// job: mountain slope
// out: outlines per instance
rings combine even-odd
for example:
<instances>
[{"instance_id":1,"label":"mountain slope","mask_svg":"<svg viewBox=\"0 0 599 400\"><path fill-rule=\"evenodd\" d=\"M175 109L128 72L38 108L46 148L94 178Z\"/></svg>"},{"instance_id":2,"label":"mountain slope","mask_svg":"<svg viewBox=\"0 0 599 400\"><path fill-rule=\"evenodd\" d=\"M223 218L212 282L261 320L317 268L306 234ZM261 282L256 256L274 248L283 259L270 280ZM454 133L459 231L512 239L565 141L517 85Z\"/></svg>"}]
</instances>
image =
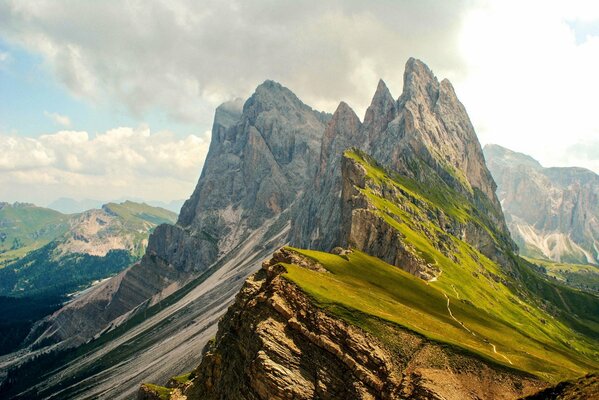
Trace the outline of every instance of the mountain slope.
<instances>
[{"instance_id":1,"label":"mountain slope","mask_svg":"<svg viewBox=\"0 0 599 400\"><path fill-rule=\"evenodd\" d=\"M419 333L404 319L387 320L391 334L379 336L358 325L360 314L379 322L381 310L364 309L333 296L317 302L309 294L335 278L335 264L327 264L325 252L305 253L323 259L313 278L289 266L288 275L275 278L282 286L263 286L266 269L252 278L223 322L216 342L190 385L190 396L216 383L214 397L240 388L266 399L284 396L276 390L288 375L302 380L298 387L328 392L331 387L343 394L370 393L379 387L370 368L401 378L407 393L441 393L443 389L431 383L429 371L454 381L464 373L472 388L453 384L456 392L527 394L547 379L573 375L595 367L598 308L595 296L567 289L537 277L527 264L513 255L515 247L509 236L491 178L470 121L447 81L439 82L424 64L411 58L406 65L404 92L396 102L380 82L363 124L347 104L341 104L333 117L312 110L282 85L268 81L258 87L249 100L222 104L216 112L209 153L196 189L183 207L177 224L158 226L141 261L58 311L32 332L29 353L0 357L0 367L23 366L10 371L0 392L14 397L129 398L142 380L165 384L169 376L189 371L198 364L201 348L216 332L216 325L249 274L259 269L260 263L285 244L327 251L338 245L357 248L346 258L366 253L358 265L391 274L393 283L418 288L413 298L434 303L427 318L440 330L450 329L456 337L444 342L426 327ZM377 296L395 301L394 307L406 309L409 300L387 287L377 288L362 274L340 283L350 298L361 285ZM278 304L277 297L300 302L298 323L277 316L260 301ZM367 344L348 359L339 356L339 348L351 352L346 330ZM485 327L484 322L531 345L531 354ZM327 315L321 334L331 342L304 333L320 323L310 317ZM450 297L450 309L478 330L476 338L452 317L444 295ZM329 313L326 302L341 304L349 311L344 315ZM407 368L394 362L398 354L415 357ZM418 342L441 358L429 357L409 345ZM275 383L249 389L251 381ZM383 338L402 337L391 347ZM305 345L309 355L302 358L298 347ZM322 382L326 390L317 389L314 382ZM244 369L252 359L256 369ZM404 345L406 353L393 353ZM298 369L307 373L285 374ZM352 146L362 151L345 152ZM409 366L419 367L414 376Z\"/></svg>"},{"instance_id":2,"label":"mountain slope","mask_svg":"<svg viewBox=\"0 0 599 400\"><path fill-rule=\"evenodd\" d=\"M446 80L439 82L430 69L420 61L411 58L406 64L403 94L394 102L385 84L380 81L363 124L345 102L340 104L325 132L321 148L321 161L313 183L314 190L305 194L303 201L307 206L299 213L292 230L291 243L299 247L329 250L336 245L343 244L340 228L343 224L338 198L341 192L341 161L343 152L353 146L374 156L381 165L408 178L419 181L423 186L444 184L471 201L475 208L492 223L494 239L482 232L477 232L478 236L473 243L486 255L492 258L501 257L506 252L515 249L504 221L500 205L495 194L495 183L486 167L482 151L471 123L462 104L458 100L450 83ZM502 259L506 265L509 260Z\"/></svg>"},{"instance_id":3,"label":"mountain slope","mask_svg":"<svg viewBox=\"0 0 599 400\"><path fill-rule=\"evenodd\" d=\"M380 239L389 237L387 228L396 231L394 239L402 248L398 268L357 250L335 250L336 254L288 248L282 249L255 275L249 279L220 325L216 340L207 347L207 353L184 392L188 399L234 398L239 399L318 398L395 398L402 396L420 398L514 398L532 393L545 385L543 381L555 382L597 369L597 341L573 329L561 319L560 311L551 311L498 265L452 234L439 228L438 221L461 223L473 206L464 201L459 209L456 202L436 203L431 191L423 192L415 182L382 169L361 153L347 152L344 161L344 191L351 186L352 201L362 207L352 207L352 228L347 229L350 245L363 249L365 242L355 239L358 234ZM596 321L599 297L580 295L577 299L586 302L587 311L572 302L567 307ZM422 276L418 268L430 269L432 264L440 273L428 283L403 271ZM372 214L369 225L355 222L365 220L364 214ZM435 193L447 200L447 194L440 188ZM578 297L566 288L554 287L563 292ZM368 248L375 254L379 248Z\"/></svg>"},{"instance_id":4,"label":"mountain slope","mask_svg":"<svg viewBox=\"0 0 599 400\"><path fill-rule=\"evenodd\" d=\"M197 354L215 330L217 320L224 312L246 277L257 269L263 259L287 242L294 205L314 174L322 134L329 115L312 110L287 89L272 81L265 81L244 104L238 101L223 104L216 110L211 144L198 185L183 207L177 225L160 225L150 237L147 251L140 262L61 309L42 324L30 336L34 347L57 341L60 352L42 356L43 361L13 371L11 378L22 383L3 390L15 395L25 390L25 397L35 392L49 394L59 392L74 398L89 396L126 397L137 391L137 381L131 374L151 380L185 371L197 363ZM0 358L0 365L17 366L40 352L34 349L30 354ZM47 374L45 380L34 387L25 386L27 369ZM168 340L168 345L156 345Z\"/></svg>"},{"instance_id":5,"label":"mountain slope","mask_svg":"<svg viewBox=\"0 0 599 400\"><path fill-rule=\"evenodd\" d=\"M28 252L41 247L63 234L68 230L70 217L53 210L24 203L17 203L11 204L0 202L0 268L24 255Z\"/></svg>"},{"instance_id":6,"label":"mountain slope","mask_svg":"<svg viewBox=\"0 0 599 400\"><path fill-rule=\"evenodd\" d=\"M66 229L47 244L31 251L21 258L6 264L0 272L0 295L19 296L28 296L42 294L50 294L63 296L98 279L102 279L119 272L140 257L147 245L147 239L150 233L157 225L174 221L177 215L165 210L127 201L120 204L108 203L98 210L91 210L63 219ZM51 231L54 227L51 222L40 230Z\"/></svg>"},{"instance_id":7,"label":"mountain slope","mask_svg":"<svg viewBox=\"0 0 599 400\"><path fill-rule=\"evenodd\" d=\"M484 151L489 167L498 185L498 195L501 200L510 230L523 255L527 256L572 263L599 263L599 176L588 170L580 168L543 168L537 161L526 155L512 151L497 145L486 145Z\"/></svg>"}]
</instances>

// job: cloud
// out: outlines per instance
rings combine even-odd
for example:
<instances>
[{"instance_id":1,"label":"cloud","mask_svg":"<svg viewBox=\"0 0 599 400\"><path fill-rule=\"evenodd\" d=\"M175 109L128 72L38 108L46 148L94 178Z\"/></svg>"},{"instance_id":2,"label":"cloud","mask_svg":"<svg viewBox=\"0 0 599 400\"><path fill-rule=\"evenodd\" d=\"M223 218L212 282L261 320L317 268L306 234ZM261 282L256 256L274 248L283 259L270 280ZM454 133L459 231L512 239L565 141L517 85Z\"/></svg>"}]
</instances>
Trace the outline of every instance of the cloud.
<instances>
[{"instance_id":1,"label":"cloud","mask_svg":"<svg viewBox=\"0 0 599 400\"><path fill-rule=\"evenodd\" d=\"M118 102L137 115L157 107L178 120L209 125L214 107L223 101L238 97L247 97L258 84L267 79L274 79L288 86L310 105L332 111L341 100L347 101L362 113L367 105L380 77L384 78L398 95L401 88L404 63L411 56L422 57L438 71L457 71L462 62L459 55L457 39L462 15L471 0L382 1L378 2L348 1L239 1L205 0L72 2L11 0L0 3L0 32L9 40L41 54L63 84L75 95L96 101Z\"/></svg>"},{"instance_id":2,"label":"cloud","mask_svg":"<svg viewBox=\"0 0 599 400\"><path fill-rule=\"evenodd\" d=\"M46 66L72 94L92 102L114 105L136 117L158 110L172 121L195 123L202 131L210 126L215 106L226 99L249 96L255 87L266 79L275 79L293 90L303 101L319 109L332 111L341 99L347 101L360 115L364 112L379 78L384 78L394 95L400 95L404 63L410 55L424 60L440 78L449 78L470 114L482 143L497 143L532 155L547 166L564 164L563 151L575 151L573 145L591 140L599 128L596 116L596 95L599 91L599 8L596 1L574 0L566 2L549 1L483 0L418 1L408 0L363 2L359 0L303 1L143 0L88 2L8 0L0 1L0 36L41 56ZM65 164L86 169L80 159L61 160ZM132 153L120 155L134 163L137 156ZM571 153L568 160L576 161L576 153Z\"/></svg>"},{"instance_id":3,"label":"cloud","mask_svg":"<svg viewBox=\"0 0 599 400\"><path fill-rule=\"evenodd\" d=\"M575 143L586 143L599 136L599 121L597 117L597 95L599 88L599 30L594 33L587 27L599 23L599 3L590 1L578 1L568 2L504 0L490 3L472 9L464 20L460 43L466 70L465 78L456 83L456 90L468 110L482 142L499 144L532 155L546 166L580 165L590 167L599 172L599 154L585 160L578 155L582 148ZM581 33L571 21L585 21L584 40L580 40Z\"/></svg>"},{"instance_id":4,"label":"cloud","mask_svg":"<svg viewBox=\"0 0 599 400\"><path fill-rule=\"evenodd\" d=\"M62 126L64 127L68 127L71 125L71 121L69 117L61 114L44 111L44 115L53 121L57 124Z\"/></svg>"},{"instance_id":5,"label":"cloud","mask_svg":"<svg viewBox=\"0 0 599 400\"><path fill-rule=\"evenodd\" d=\"M167 200L187 198L192 191L202 166L209 144L207 138L190 135L181 139L167 131L152 133L146 126L137 128L121 127L93 136L86 132L66 130L34 138L0 135L0 199L12 201L26 199L44 204L62 196L80 198L87 197L109 199L131 196L154 200Z\"/></svg>"}]
</instances>

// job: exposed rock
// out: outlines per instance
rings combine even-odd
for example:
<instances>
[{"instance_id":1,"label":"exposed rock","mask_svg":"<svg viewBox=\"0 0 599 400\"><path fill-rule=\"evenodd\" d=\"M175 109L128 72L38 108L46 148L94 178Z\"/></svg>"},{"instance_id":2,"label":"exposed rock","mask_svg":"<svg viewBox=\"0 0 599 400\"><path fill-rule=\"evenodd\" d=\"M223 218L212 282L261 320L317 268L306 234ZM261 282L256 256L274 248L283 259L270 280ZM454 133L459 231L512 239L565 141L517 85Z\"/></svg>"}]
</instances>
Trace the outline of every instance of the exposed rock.
<instances>
[{"instance_id":1,"label":"exposed rock","mask_svg":"<svg viewBox=\"0 0 599 400\"><path fill-rule=\"evenodd\" d=\"M580 168L544 168L535 160L529 156L509 150L497 145L486 145L485 152L489 168L498 184L498 194L505 212L510 230L523 255L573 263L599 263L599 176L588 170Z\"/></svg>"},{"instance_id":2,"label":"exposed rock","mask_svg":"<svg viewBox=\"0 0 599 400\"><path fill-rule=\"evenodd\" d=\"M426 185L439 184L430 177L440 178L454 190L466 196L491 223L495 230L493 237L477 230L466 236L466 240L489 257L504 264L510 262L501 256L507 251L515 251L515 246L509 236L500 205L495 194L495 183L486 167L482 151L474 130L463 105L459 102L449 81L445 80L440 83L427 66L418 60L410 59L405 66L403 94L394 102L384 82L380 81L362 125L345 103L340 104L324 135L320 163L313 186L314 190L306 194L301 201L307 205L294 220L291 243L299 247L329 250L338 245L344 245L347 237L339 227L347 224L346 215L342 217L340 199L342 186L341 161L343 152L349 148L359 149L371 155L386 168Z\"/></svg>"},{"instance_id":3,"label":"exposed rock","mask_svg":"<svg viewBox=\"0 0 599 400\"><path fill-rule=\"evenodd\" d=\"M71 345L82 343L106 329L124 322L128 318L121 318L115 323L110 322L127 314L131 316L179 289L220 259L245 242L260 228L268 224L272 229L266 242L277 237L281 246L286 238L277 236L284 231L290 216L288 209L315 173L322 134L328 116L313 110L301 102L293 93L276 82L267 81L256 89L254 95L243 104L239 101L226 103L216 109L211 144L198 185L191 197L183 206L177 225L160 225L150 237L147 250L141 261L122 273L118 278L60 310L33 333L37 342L49 339ZM102 229L102 224L94 223L94 229ZM73 239L80 243L85 241Z\"/></svg>"}]
</instances>

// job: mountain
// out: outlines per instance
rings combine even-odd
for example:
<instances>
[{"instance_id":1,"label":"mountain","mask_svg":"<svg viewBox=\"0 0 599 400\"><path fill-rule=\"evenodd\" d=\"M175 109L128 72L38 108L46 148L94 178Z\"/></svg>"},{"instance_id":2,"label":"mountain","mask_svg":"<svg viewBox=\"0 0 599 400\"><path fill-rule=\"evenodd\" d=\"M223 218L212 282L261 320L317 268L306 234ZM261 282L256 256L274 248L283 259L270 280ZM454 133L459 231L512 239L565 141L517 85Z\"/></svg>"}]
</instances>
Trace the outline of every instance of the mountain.
<instances>
[{"instance_id":1,"label":"mountain","mask_svg":"<svg viewBox=\"0 0 599 400\"><path fill-rule=\"evenodd\" d=\"M77 200L70 198L62 197L51 202L47 207L65 214L70 214L81 213L88 210L100 208L106 202L99 200L89 199ZM126 201L130 201L138 203L144 203L154 207L162 208L178 214L185 200L173 200L168 202L160 201L151 201L133 197L115 199L112 203L118 203Z\"/></svg>"},{"instance_id":2,"label":"mountain","mask_svg":"<svg viewBox=\"0 0 599 400\"><path fill-rule=\"evenodd\" d=\"M118 272L142 256L145 250L149 234L157 225L175 221L176 215L170 211L128 201L120 204L110 203L105 205L100 209L89 210L84 213L68 216L61 215L63 233L41 247L31 251L19 259L6 264L0 271L0 295L11 296L19 296L53 292L60 295L64 295L96 280L104 278ZM54 226L52 222L41 229L50 231ZM38 208L30 207L32 215L39 212Z\"/></svg>"},{"instance_id":3,"label":"mountain","mask_svg":"<svg viewBox=\"0 0 599 400\"><path fill-rule=\"evenodd\" d=\"M11 204L0 201L0 268L13 261L30 251L38 248L48 243L66 232L69 226L69 217L56 211L46 208L38 207L32 204L26 203L17 203Z\"/></svg>"},{"instance_id":4,"label":"mountain","mask_svg":"<svg viewBox=\"0 0 599 400\"><path fill-rule=\"evenodd\" d=\"M6 262L0 272L0 307L10 307L11 312L4 318L0 328L5 340L0 348L0 354L14 350L27 335L25 328L30 329L33 322L54 311L72 295L98 281L115 275L140 258L145 250L150 232L161 223L174 222L177 215L166 210L127 201L120 204L110 203L98 209L67 216L50 210L28 205L5 206L3 219L8 232L7 237L19 240L24 246L7 254L25 254Z\"/></svg>"},{"instance_id":5,"label":"mountain","mask_svg":"<svg viewBox=\"0 0 599 400\"><path fill-rule=\"evenodd\" d=\"M582 168L545 168L530 156L512 151L497 145L487 145L484 150L488 165L498 186L498 195L501 201L509 228L523 255L531 257L568 263L582 264L587 263L599 264L599 175Z\"/></svg>"},{"instance_id":6,"label":"mountain","mask_svg":"<svg viewBox=\"0 0 599 400\"><path fill-rule=\"evenodd\" d=\"M495 187L470 122L447 80L440 84L425 65L414 59L407 61L403 95L390 107L384 84L380 83L363 125L346 103L341 103L324 132L318 169L310 191L306 193L292 226L291 242L316 250L285 247L273 254L257 273L250 277L221 321L215 339L205 347L201 364L185 377L171 381L168 388L143 385L139 397L182 395L189 399L436 398L513 398L531 394L550 383L597 369L597 317L599 298L552 282L536 272L530 264L516 256L495 192Z\"/></svg>"},{"instance_id":7,"label":"mountain","mask_svg":"<svg viewBox=\"0 0 599 400\"><path fill-rule=\"evenodd\" d=\"M191 398L395 398L400 394L417 398L512 397L530 394L552 382L596 369L599 304L597 296L567 288L547 278L516 254L479 142L462 104L448 81L438 81L426 64L411 58L406 65L403 94L395 101L381 80L363 122L342 102L333 115L318 112L301 102L292 92L275 82L265 81L246 102L227 102L216 109L210 148L196 189L182 208L177 224L156 227L142 260L62 308L39 324L29 335L29 347L21 353L0 357L0 365L7 371L0 393L11 397L129 398L137 392L139 382L168 383L171 388L143 384L138 398L167 398L176 393Z\"/></svg>"},{"instance_id":8,"label":"mountain","mask_svg":"<svg viewBox=\"0 0 599 400\"><path fill-rule=\"evenodd\" d=\"M150 237L147 250L140 262L73 301L43 321L31 332L29 352L12 355L0 360L2 367L15 369L5 382L18 381L17 374L45 370L50 364L54 372L38 385L27 388L27 394L60 392L70 397L79 394L127 397L137 392L138 384L130 375L132 371L148 380L190 369L197 363L196 355L215 331L218 318L224 313L247 276L259 268L261 261L287 242L292 219L300 196L310 185L316 169L322 135L331 115L315 111L303 103L290 91L276 82L266 81L258 87L253 95L244 103L237 101L225 103L216 109L210 147L198 185L182 208L176 225L160 225ZM12 391L24 390L13 382ZM52 343L53 354L44 350Z\"/></svg>"}]
</instances>

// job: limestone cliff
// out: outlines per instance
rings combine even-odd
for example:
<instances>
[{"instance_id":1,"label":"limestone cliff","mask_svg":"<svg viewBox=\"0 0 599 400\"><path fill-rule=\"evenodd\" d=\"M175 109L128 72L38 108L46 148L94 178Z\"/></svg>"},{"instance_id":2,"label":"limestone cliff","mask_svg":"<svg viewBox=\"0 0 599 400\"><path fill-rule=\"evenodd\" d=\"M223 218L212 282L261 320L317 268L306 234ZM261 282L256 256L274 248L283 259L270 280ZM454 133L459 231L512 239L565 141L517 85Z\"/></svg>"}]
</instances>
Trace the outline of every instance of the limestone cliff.
<instances>
[{"instance_id":1,"label":"limestone cliff","mask_svg":"<svg viewBox=\"0 0 599 400\"><path fill-rule=\"evenodd\" d=\"M210 147L200 179L194 192L182 208L177 224L159 226L149 239L147 251L140 262L125 271L114 280L105 284L61 310L44 322L42 333L36 340L66 341L71 345L86 341L105 329L119 324L128 318L127 314L136 313L170 295L248 240L260 240L256 233L260 228L271 229L263 240L267 242L288 229L289 207L303 190L308 178L314 175L319 145L327 115L314 111L299 100L291 91L272 81L265 81L244 104L239 100L223 104L216 110ZM277 244L284 244L284 235Z\"/></svg>"},{"instance_id":2,"label":"limestone cliff","mask_svg":"<svg viewBox=\"0 0 599 400\"><path fill-rule=\"evenodd\" d=\"M313 184L314 190L304 195L302 202L307 205L294 221L291 237L291 243L300 247L328 250L345 242L346 238L342 237L340 227L349 221L341 221L340 199L342 184L341 162L343 152L351 147L361 150L375 158L383 167L426 185L447 185L467 198L491 221L495 231L493 240L471 236L471 243L485 254L506 263L501 254L512 251L516 248L509 236L500 205L495 194L495 184L485 164L482 150L464 107L459 101L449 81L439 82L430 69L420 61L411 58L406 64L403 93L395 102L384 82L380 82L362 123L352 110L344 102L339 106L325 132L321 148L320 162Z\"/></svg>"},{"instance_id":3,"label":"limestone cliff","mask_svg":"<svg viewBox=\"0 0 599 400\"><path fill-rule=\"evenodd\" d=\"M599 263L599 176L591 171L580 168L546 168L529 156L509 150L497 145L486 145L485 152L489 168L498 184L498 195L503 207L510 230L522 253L528 256L575 263Z\"/></svg>"}]
</instances>

